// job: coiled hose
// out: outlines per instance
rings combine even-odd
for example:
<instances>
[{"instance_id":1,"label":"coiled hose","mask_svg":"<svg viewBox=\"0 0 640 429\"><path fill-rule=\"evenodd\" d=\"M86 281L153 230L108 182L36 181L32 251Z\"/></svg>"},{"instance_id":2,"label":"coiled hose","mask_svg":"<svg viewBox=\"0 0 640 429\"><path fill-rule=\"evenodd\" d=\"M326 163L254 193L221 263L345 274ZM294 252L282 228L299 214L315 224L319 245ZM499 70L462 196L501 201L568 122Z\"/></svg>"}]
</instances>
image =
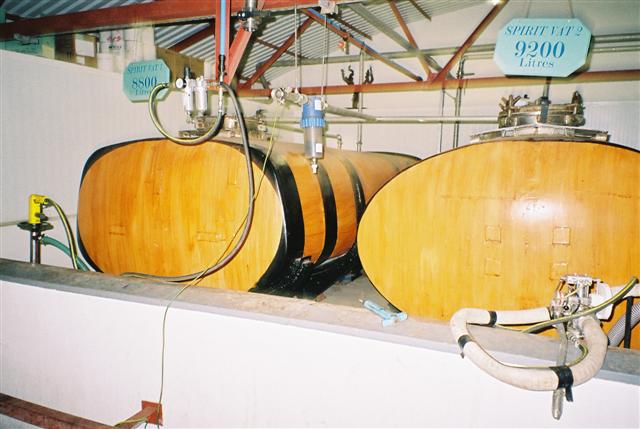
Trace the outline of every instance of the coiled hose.
<instances>
[{"instance_id":1,"label":"coiled hose","mask_svg":"<svg viewBox=\"0 0 640 429\"><path fill-rule=\"evenodd\" d=\"M246 162L248 186L248 207L243 229L239 239L230 251L211 266L199 272L176 276L160 276L142 273L122 273L126 276L138 277L171 282L185 282L209 275L219 270L228 264L239 253L247 238L252 224L255 203L254 198L255 187L250 148L248 135L243 113L235 92L228 84L221 82L218 84L229 94L237 116L241 132L242 142ZM157 127L163 135L173 141L182 144L197 144L208 140L217 134L224 116L219 110L216 124L204 135L196 139L178 139L169 135L161 126ZM155 98L160 90L167 88L168 84L164 83L158 85L152 90L149 100L149 109L153 121L158 126L155 110Z\"/></svg>"},{"instance_id":2,"label":"coiled hose","mask_svg":"<svg viewBox=\"0 0 640 429\"><path fill-rule=\"evenodd\" d=\"M163 136L176 143L186 145L194 145L202 143L209 140L216 135L217 135L223 123L224 113L221 100L215 123L212 126L205 134L199 137L191 139L184 139L173 136L166 131L162 125L157 115L156 104L157 96L161 90L168 89L170 85L167 83L160 83L154 87L150 93L148 106L151 119L158 130ZM225 88L231 94L232 90L229 86L223 83L220 83L221 87ZM223 95L220 92L220 97ZM232 100L235 95L233 94ZM240 115L237 110L238 116Z\"/></svg>"}]
</instances>

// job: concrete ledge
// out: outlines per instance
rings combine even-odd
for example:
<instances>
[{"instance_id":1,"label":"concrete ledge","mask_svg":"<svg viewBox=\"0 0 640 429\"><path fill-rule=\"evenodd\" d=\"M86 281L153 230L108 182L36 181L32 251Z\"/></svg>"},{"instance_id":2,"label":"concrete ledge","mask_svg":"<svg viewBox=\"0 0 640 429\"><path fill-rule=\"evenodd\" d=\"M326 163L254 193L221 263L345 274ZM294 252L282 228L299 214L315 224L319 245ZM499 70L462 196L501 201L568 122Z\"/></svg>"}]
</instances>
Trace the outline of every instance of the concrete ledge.
<instances>
[{"instance_id":1,"label":"concrete ledge","mask_svg":"<svg viewBox=\"0 0 640 429\"><path fill-rule=\"evenodd\" d=\"M194 287L187 290L174 302L172 307L294 326L389 342L455 354L459 354L459 349L452 339L447 323L411 317L405 322L386 328L382 327L377 317L365 309L333 305L298 299L207 288ZM117 277L96 273L80 272L68 269L0 259L0 280L60 291L159 306L166 306L179 290L180 286L152 282L131 278ZM539 364L543 362L554 364L558 343L552 338L481 327L474 327L473 331L484 347L495 353L496 357L517 364ZM611 347L603 367L596 377L603 379L636 385L640 385L640 352Z\"/></svg>"}]
</instances>

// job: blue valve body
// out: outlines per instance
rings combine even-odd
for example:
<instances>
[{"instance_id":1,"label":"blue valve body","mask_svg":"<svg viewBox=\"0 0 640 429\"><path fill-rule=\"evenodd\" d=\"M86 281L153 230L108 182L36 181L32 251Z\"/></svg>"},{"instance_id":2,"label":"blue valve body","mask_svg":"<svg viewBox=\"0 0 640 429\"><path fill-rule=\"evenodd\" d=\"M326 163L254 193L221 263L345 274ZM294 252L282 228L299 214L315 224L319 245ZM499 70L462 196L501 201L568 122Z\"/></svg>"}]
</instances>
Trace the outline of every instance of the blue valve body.
<instances>
[{"instance_id":1,"label":"blue valve body","mask_svg":"<svg viewBox=\"0 0 640 429\"><path fill-rule=\"evenodd\" d=\"M302 106L302 115L300 123L300 128L312 128L310 127L324 128L325 124L324 111L322 107L322 101L321 97L317 96L309 97L308 102Z\"/></svg>"}]
</instances>

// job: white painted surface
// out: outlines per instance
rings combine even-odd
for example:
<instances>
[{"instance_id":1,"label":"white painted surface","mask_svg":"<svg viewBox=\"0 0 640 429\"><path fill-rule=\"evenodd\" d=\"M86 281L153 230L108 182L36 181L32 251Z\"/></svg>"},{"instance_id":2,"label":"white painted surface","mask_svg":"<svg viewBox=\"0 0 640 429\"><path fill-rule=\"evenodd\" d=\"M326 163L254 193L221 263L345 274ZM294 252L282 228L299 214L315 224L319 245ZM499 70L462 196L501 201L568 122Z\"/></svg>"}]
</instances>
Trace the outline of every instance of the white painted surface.
<instances>
[{"instance_id":1,"label":"white painted surface","mask_svg":"<svg viewBox=\"0 0 640 429\"><path fill-rule=\"evenodd\" d=\"M164 402L166 427L375 427L448 427L452 426L481 427L637 427L640 423L637 405L640 398L640 387L596 379L574 389L575 403L567 404L561 422L553 421L550 412L551 393L522 391L494 380L455 354L276 323L173 308L168 315ZM141 399L157 401L159 392L162 307L82 295L2 282L0 359L2 374L0 392L90 419L112 424L136 411Z\"/></svg>"},{"instance_id":2,"label":"white painted surface","mask_svg":"<svg viewBox=\"0 0 640 429\"><path fill-rule=\"evenodd\" d=\"M131 103L121 91L122 75L63 62L44 59L0 50L1 120L0 136L2 205L0 209L0 223L23 220L27 217L27 196L32 193L45 194L54 199L71 215L76 212L77 198L82 169L86 160L92 152L103 146L134 139L159 136L148 118L146 103ZM0 228L1 254L5 257L28 261L28 234L13 225ZM43 261L68 266L67 258L55 250L44 250ZM55 221L52 236L66 243L62 225ZM161 114L172 125L178 125L172 119L170 110L160 108ZM49 208L46 213L52 217L56 212Z\"/></svg>"}]
</instances>

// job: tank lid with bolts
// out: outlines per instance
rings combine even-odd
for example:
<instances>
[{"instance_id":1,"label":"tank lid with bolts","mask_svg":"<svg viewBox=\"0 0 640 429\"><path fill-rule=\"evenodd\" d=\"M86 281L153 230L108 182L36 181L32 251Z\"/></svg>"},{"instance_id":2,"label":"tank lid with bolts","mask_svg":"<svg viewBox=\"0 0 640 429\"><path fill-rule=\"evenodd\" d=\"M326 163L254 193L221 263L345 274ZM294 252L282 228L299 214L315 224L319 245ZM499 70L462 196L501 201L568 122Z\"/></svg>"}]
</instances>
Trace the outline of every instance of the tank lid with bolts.
<instances>
[{"instance_id":1,"label":"tank lid with bolts","mask_svg":"<svg viewBox=\"0 0 640 429\"><path fill-rule=\"evenodd\" d=\"M502 98L499 104L501 110L498 115L498 123L499 129L471 135L469 143L475 143L505 139L543 140L554 139L558 140L607 142L609 138L608 131L593 130L581 128L585 123L583 99L579 92L575 90L570 103L558 104L552 104L550 99L544 95L536 100L525 104L518 104L521 100L526 99L526 94L524 97L511 95L507 98Z\"/></svg>"}]
</instances>

